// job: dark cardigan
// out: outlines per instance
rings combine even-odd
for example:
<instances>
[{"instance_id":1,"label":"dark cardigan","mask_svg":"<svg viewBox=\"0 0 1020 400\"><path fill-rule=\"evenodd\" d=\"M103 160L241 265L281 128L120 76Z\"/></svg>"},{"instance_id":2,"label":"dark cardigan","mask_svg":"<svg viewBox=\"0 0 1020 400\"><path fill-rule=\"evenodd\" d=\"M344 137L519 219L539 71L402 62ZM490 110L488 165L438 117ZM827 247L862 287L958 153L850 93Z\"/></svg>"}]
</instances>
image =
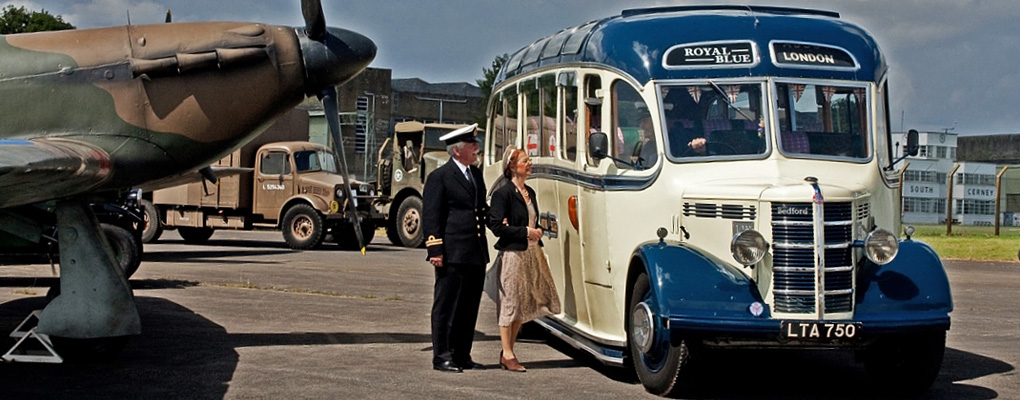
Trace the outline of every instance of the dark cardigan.
<instances>
[{"instance_id":1,"label":"dark cardigan","mask_svg":"<svg viewBox=\"0 0 1020 400\"><path fill-rule=\"evenodd\" d=\"M527 204L513 183L509 182L492 193L489 215L488 226L498 239L494 246L497 250L526 250L528 245L527 227L529 222ZM524 185L536 210L536 219L539 210L534 189L529 186ZM507 218L507 225L502 221Z\"/></svg>"}]
</instances>

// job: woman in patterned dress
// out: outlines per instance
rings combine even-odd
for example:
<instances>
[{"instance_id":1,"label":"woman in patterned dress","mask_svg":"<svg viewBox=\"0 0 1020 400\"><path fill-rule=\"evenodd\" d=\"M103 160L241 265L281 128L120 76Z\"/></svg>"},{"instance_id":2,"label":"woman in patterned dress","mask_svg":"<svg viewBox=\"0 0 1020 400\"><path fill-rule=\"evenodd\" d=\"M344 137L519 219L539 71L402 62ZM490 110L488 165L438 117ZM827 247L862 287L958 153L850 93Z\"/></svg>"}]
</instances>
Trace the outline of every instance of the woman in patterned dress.
<instances>
[{"instance_id":1,"label":"woman in patterned dress","mask_svg":"<svg viewBox=\"0 0 1020 400\"><path fill-rule=\"evenodd\" d=\"M492 193L488 226L498 238L495 248L502 252L498 303L499 315L498 319L502 348L500 359L501 368L516 372L526 372L525 368L518 362L513 346L523 323L545 315L560 313L559 301L545 256L540 247L542 232L537 223L538 207L534 190L524 183L533 170L530 158L523 150L515 149L508 152L504 162L504 176L510 182Z\"/></svg>"}]
</instances>

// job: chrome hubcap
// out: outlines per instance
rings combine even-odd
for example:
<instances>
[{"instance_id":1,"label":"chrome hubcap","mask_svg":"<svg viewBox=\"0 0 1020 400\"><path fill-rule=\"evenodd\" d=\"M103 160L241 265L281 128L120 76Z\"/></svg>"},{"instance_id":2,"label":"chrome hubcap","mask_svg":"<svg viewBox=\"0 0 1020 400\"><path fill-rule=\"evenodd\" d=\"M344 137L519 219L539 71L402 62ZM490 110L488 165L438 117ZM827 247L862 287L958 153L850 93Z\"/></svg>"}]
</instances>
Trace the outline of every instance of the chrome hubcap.
<instances>
[{"instance_id":1,"label":"chrome hubcap","mask_svg":"<svg viewBox=\"0 0 1020 400\"><path fill-rule=\"evenodd\" d=\"M631 339L637 347L642 353L648 353L652 348L654 333L654 325L653 321L654 315L651 309L644 301L635 305L632 310L631 321Z\"/></svg>"}]
</instances>

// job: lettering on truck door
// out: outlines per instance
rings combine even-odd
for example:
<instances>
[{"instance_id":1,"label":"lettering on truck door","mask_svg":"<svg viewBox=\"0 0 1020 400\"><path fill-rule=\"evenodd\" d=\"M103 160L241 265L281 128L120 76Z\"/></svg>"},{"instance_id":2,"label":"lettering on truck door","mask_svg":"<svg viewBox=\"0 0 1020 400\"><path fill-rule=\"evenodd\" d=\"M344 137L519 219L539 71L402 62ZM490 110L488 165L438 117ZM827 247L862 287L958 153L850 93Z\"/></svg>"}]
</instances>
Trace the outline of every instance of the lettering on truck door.
<instances>
[{"instance_id":1,"label":"lettering on truck door","mask_svg":"<svg viewBox=\"0 0 1020 400\"><path fill-rule=\"evenodd\" d=\"M267 151L259 153L259 165L256 171L254 211L268 219L279 219L280 206L295 193L293 173L290 161L289 153L282 151Z\"/></svg>"}]
</instances>

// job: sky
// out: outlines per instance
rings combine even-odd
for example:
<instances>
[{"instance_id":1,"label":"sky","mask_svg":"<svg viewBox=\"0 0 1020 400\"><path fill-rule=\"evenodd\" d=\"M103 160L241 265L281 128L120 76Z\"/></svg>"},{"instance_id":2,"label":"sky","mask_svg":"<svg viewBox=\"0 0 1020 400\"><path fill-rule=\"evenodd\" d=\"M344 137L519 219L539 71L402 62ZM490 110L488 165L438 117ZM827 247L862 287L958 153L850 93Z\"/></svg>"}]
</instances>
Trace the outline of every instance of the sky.
<instances>
[{"instance_id":1,"label":"sky","mask_svg":"<svg viewBox=\"0 0 1020 400\"><path fill-rule=\"evenodd\" d=\"M815 8L839 12L843 18L862 26L876 38L890 66L891 121L894 130L946 131L963 135L981 135L1020 132L1020 22L1020 3L1015 0L796 0L743 1L709 0L695 1L619 0L449 0L433 1L411 0L322 0L328 25L354 30L374 40L380 50L371 67L391 69L394 78L419 78L431 83L458 82L475 83L498 55L513 52L537 39L583 22L619 14L622 9L672 5L707 4L750 4ZM57 15L80 29L127 24L129 14L131 24L163 23L167 8L173 11L174 21L251 21L292 26L303 26L299 0L0 0L0 5L16 5Z\"/></svg>"}]
</instances>

